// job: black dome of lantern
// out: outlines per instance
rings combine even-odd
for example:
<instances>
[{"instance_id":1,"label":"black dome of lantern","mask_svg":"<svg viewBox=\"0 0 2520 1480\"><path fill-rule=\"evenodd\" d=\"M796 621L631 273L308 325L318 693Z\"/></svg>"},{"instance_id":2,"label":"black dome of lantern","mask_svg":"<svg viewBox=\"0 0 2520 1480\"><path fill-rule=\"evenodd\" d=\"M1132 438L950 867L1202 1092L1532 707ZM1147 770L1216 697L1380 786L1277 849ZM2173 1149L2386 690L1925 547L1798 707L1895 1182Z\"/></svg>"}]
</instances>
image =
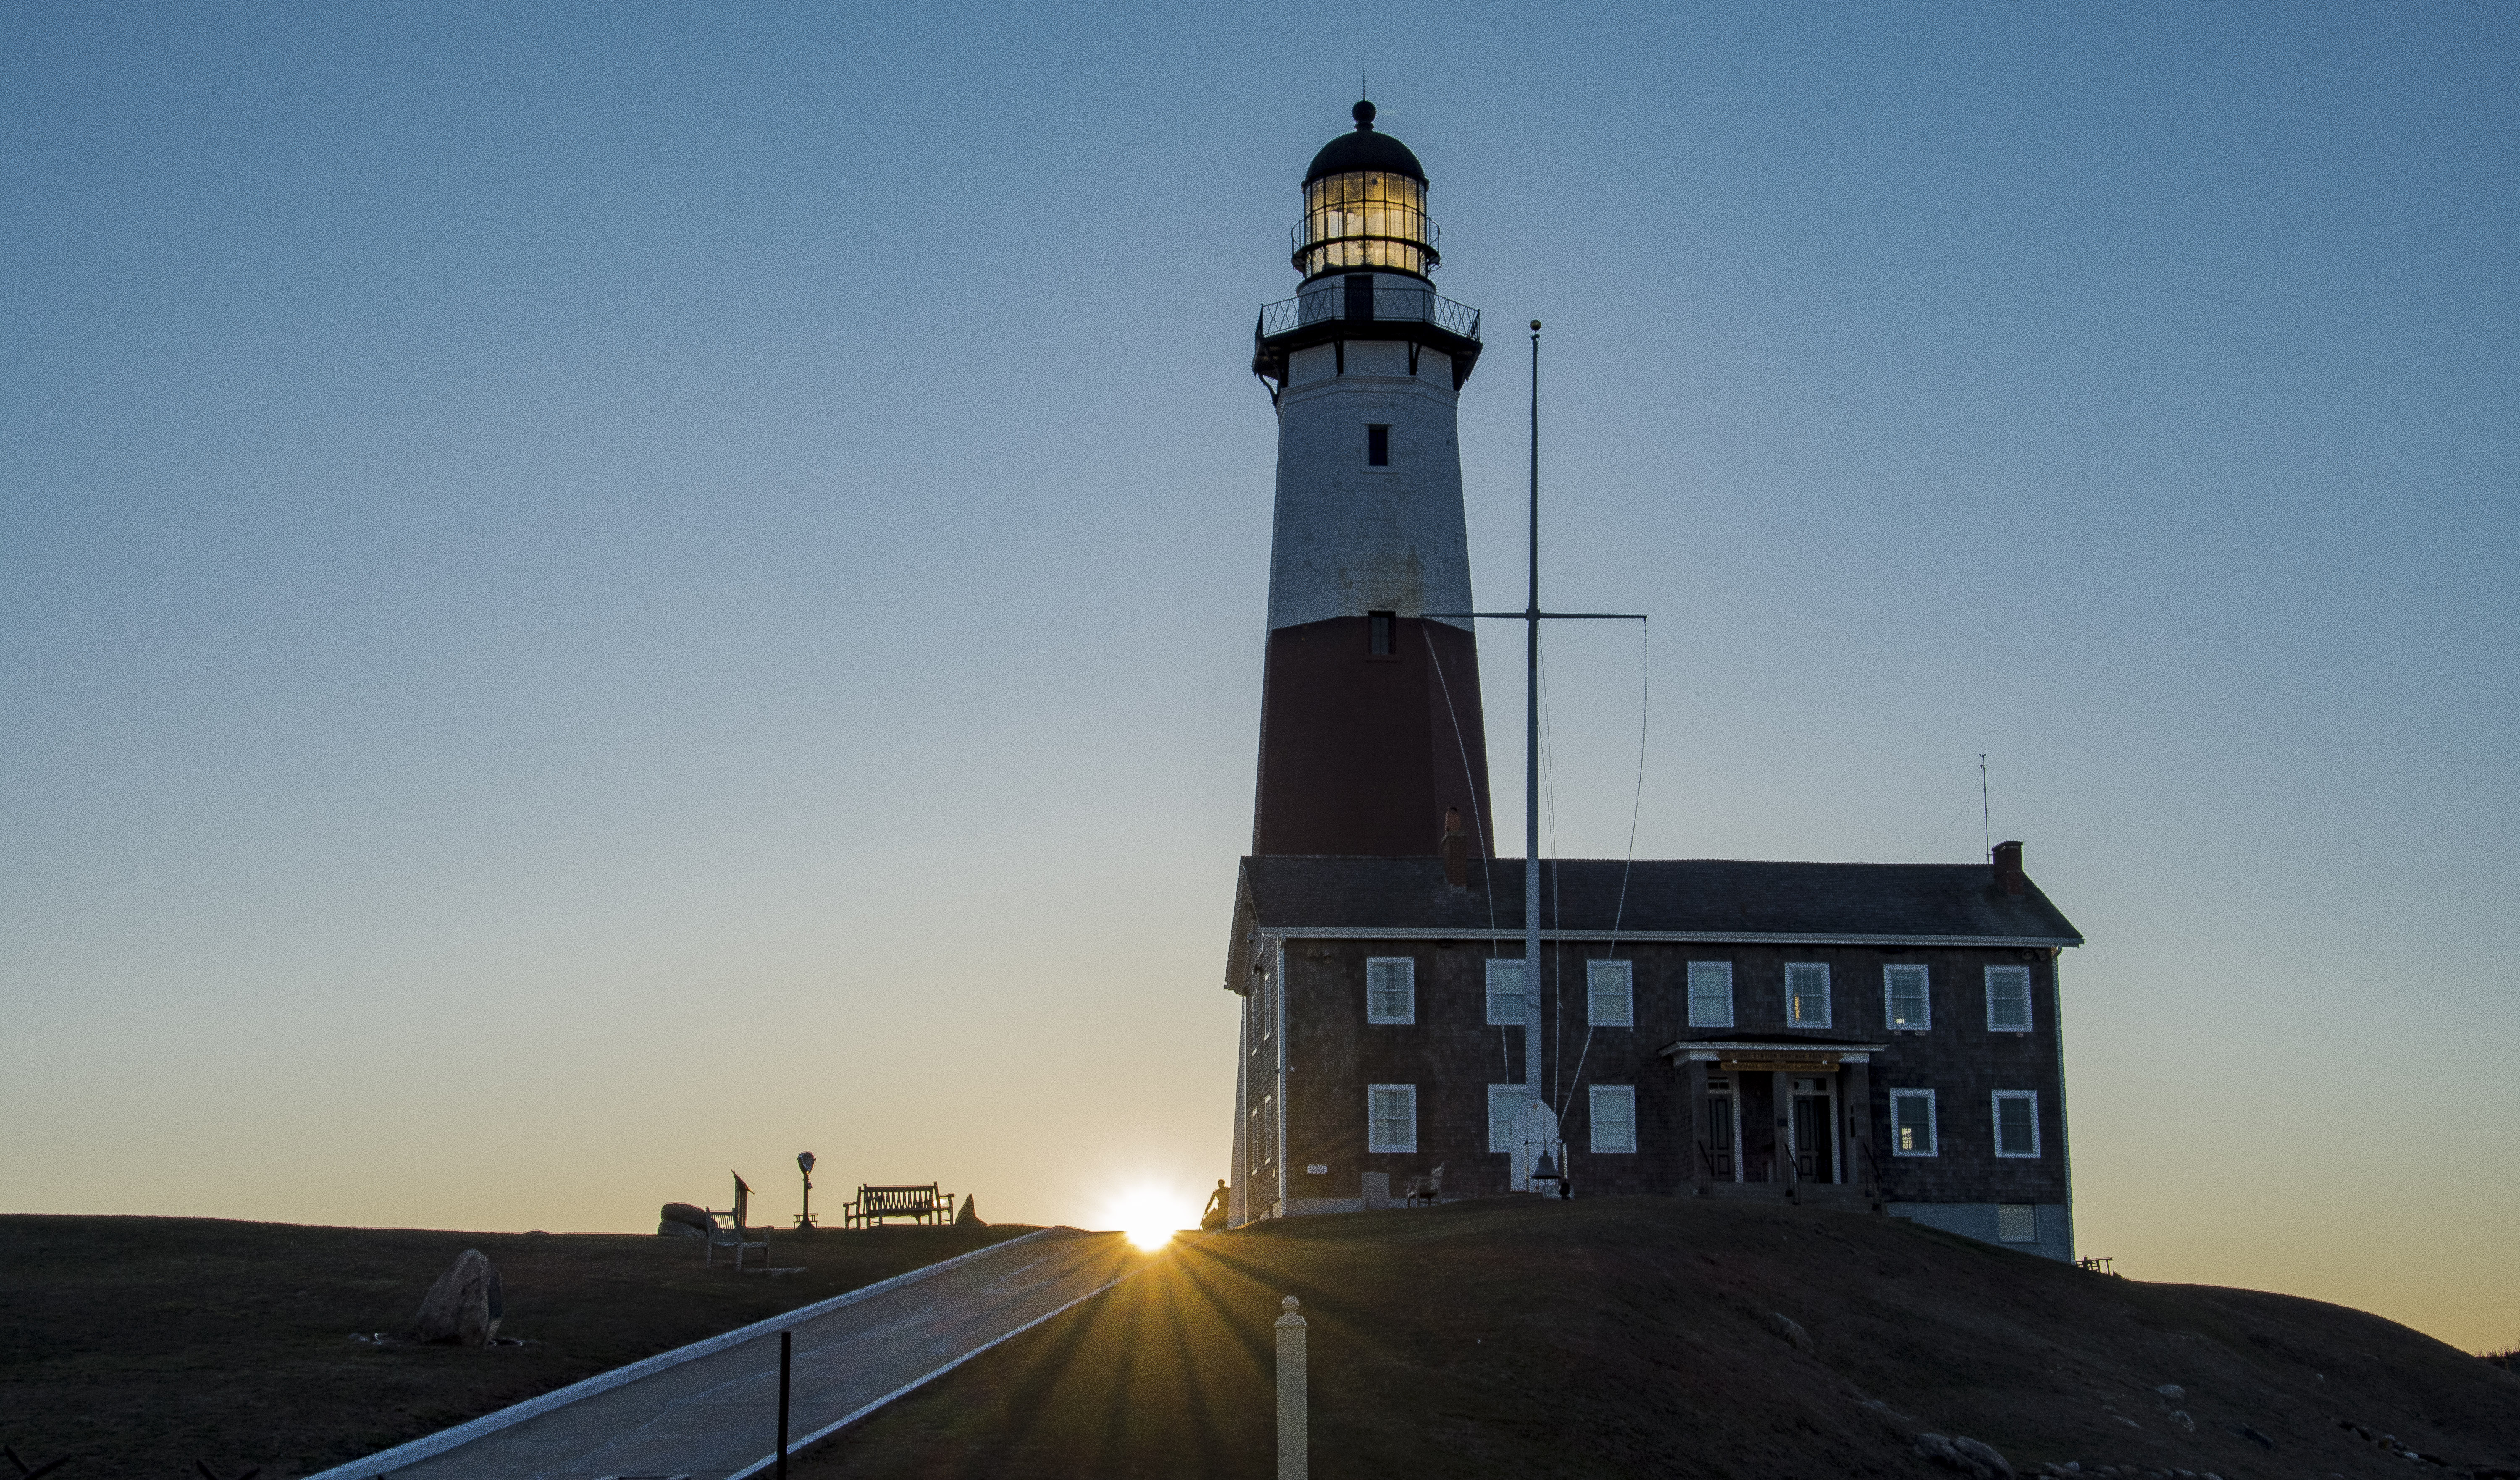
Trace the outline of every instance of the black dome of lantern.
<instances>
[{"instance_id":1,"label":"black dome of lantern","mask_svg":"<svg viewBox=\"0 0 2520 1480\"><path fill-rule=\"evenodd\" d=\"M1411 150L1395 138L1373 130L1374 105L1361 100L1351 112L1357 121L1355 131L1332 140L1316 154L1302 183L1307 186L1327 176L1356 172L1398 173L1423 184L1427 183L1421 164Z\"/></svg>"}]
</instances>

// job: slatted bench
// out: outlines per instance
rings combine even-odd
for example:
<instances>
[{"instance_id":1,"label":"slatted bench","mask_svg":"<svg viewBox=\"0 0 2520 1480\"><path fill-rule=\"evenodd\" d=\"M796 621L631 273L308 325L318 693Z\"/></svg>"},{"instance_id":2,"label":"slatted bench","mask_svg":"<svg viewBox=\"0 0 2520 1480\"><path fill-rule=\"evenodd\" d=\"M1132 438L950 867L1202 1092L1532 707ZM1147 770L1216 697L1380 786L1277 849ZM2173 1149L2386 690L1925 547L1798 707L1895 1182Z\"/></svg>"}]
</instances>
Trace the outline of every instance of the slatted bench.
<instances>
[{"instance_id":1,"label":"slatted bench","mask_svg":"<svg viewBox=\"0 0 2520 1480\"><path fill-rule=\"evenodd\" d=\"M895 1219L932 1225L952 1222L956 1204L953 1195L941 1192L936 1183L923 1185L859 1186L856 1198L844 1208L844 1228L879 1226L886 1220Z\"/></svg>"}]
</instances>

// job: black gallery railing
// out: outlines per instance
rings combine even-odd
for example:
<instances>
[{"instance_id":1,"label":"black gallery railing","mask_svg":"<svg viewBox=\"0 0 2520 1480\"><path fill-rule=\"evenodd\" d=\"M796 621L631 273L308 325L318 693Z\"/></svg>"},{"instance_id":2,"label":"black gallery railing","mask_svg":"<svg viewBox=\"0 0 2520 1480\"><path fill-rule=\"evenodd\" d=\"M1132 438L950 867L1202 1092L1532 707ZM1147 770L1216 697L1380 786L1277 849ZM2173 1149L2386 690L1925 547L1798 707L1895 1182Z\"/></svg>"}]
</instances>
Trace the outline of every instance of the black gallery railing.
<instances>
[{"instance_id":1,"label":"black gallery railing","mask_svg":"<svg viewBox=\"0 0 2520 1480\"><path fill-rule=\"evenodd\" d=\"M1343 285L1335 285L1263 306L1259 331L1264 337L1329 321L1424 323L1466 339L1478 340L1480 311L1427 290L1385 290L1352 292Z\"/></svg>"}]
</instances>

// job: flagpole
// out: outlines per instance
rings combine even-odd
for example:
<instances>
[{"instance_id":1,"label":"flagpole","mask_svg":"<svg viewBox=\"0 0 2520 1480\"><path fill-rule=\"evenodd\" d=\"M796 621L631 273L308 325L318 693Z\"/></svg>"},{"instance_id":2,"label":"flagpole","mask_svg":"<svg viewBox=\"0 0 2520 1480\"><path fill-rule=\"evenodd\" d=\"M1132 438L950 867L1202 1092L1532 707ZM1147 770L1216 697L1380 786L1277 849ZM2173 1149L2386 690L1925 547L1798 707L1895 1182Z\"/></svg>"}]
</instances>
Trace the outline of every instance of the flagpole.
<instances>
[{"instance_id":1,"label":"flagpole","mask_svg":"<svg viewBox=\"0 0 2520 1480\"><path fill-rule=\"evenodd\" d=\"M1524 881L1524 980L1526 1007L1525 1069L1527 1104L1543 1104L1542 1064L1540 851L1538 648L1542 613L1538 596L1539 492L1539 417L1538 386L1541 321L1531 321L1530 486L1528 598L1524 615L1527 630L1526 758L1526 840Z\"/></svg>"}]
</instances>

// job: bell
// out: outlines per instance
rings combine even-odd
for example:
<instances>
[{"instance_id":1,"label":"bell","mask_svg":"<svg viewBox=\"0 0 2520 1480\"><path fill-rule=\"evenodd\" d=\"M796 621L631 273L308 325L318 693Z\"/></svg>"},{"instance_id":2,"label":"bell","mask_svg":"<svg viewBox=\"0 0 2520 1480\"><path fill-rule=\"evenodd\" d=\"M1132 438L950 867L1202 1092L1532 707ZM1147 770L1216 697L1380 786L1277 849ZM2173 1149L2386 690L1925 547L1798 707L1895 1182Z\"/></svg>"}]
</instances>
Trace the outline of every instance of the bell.
<instances>
[{"instance_id":1,"label":"bell","mask_svg":"<svg viewBox=\"0 0 2520 1480\"><path fill-rule=\"evenodd\" d=\"M1555 1180L1559 1175L1552 1152L1544 1149L1532 1174L1535 1179Z\"/></svg>"}]
</instances>

